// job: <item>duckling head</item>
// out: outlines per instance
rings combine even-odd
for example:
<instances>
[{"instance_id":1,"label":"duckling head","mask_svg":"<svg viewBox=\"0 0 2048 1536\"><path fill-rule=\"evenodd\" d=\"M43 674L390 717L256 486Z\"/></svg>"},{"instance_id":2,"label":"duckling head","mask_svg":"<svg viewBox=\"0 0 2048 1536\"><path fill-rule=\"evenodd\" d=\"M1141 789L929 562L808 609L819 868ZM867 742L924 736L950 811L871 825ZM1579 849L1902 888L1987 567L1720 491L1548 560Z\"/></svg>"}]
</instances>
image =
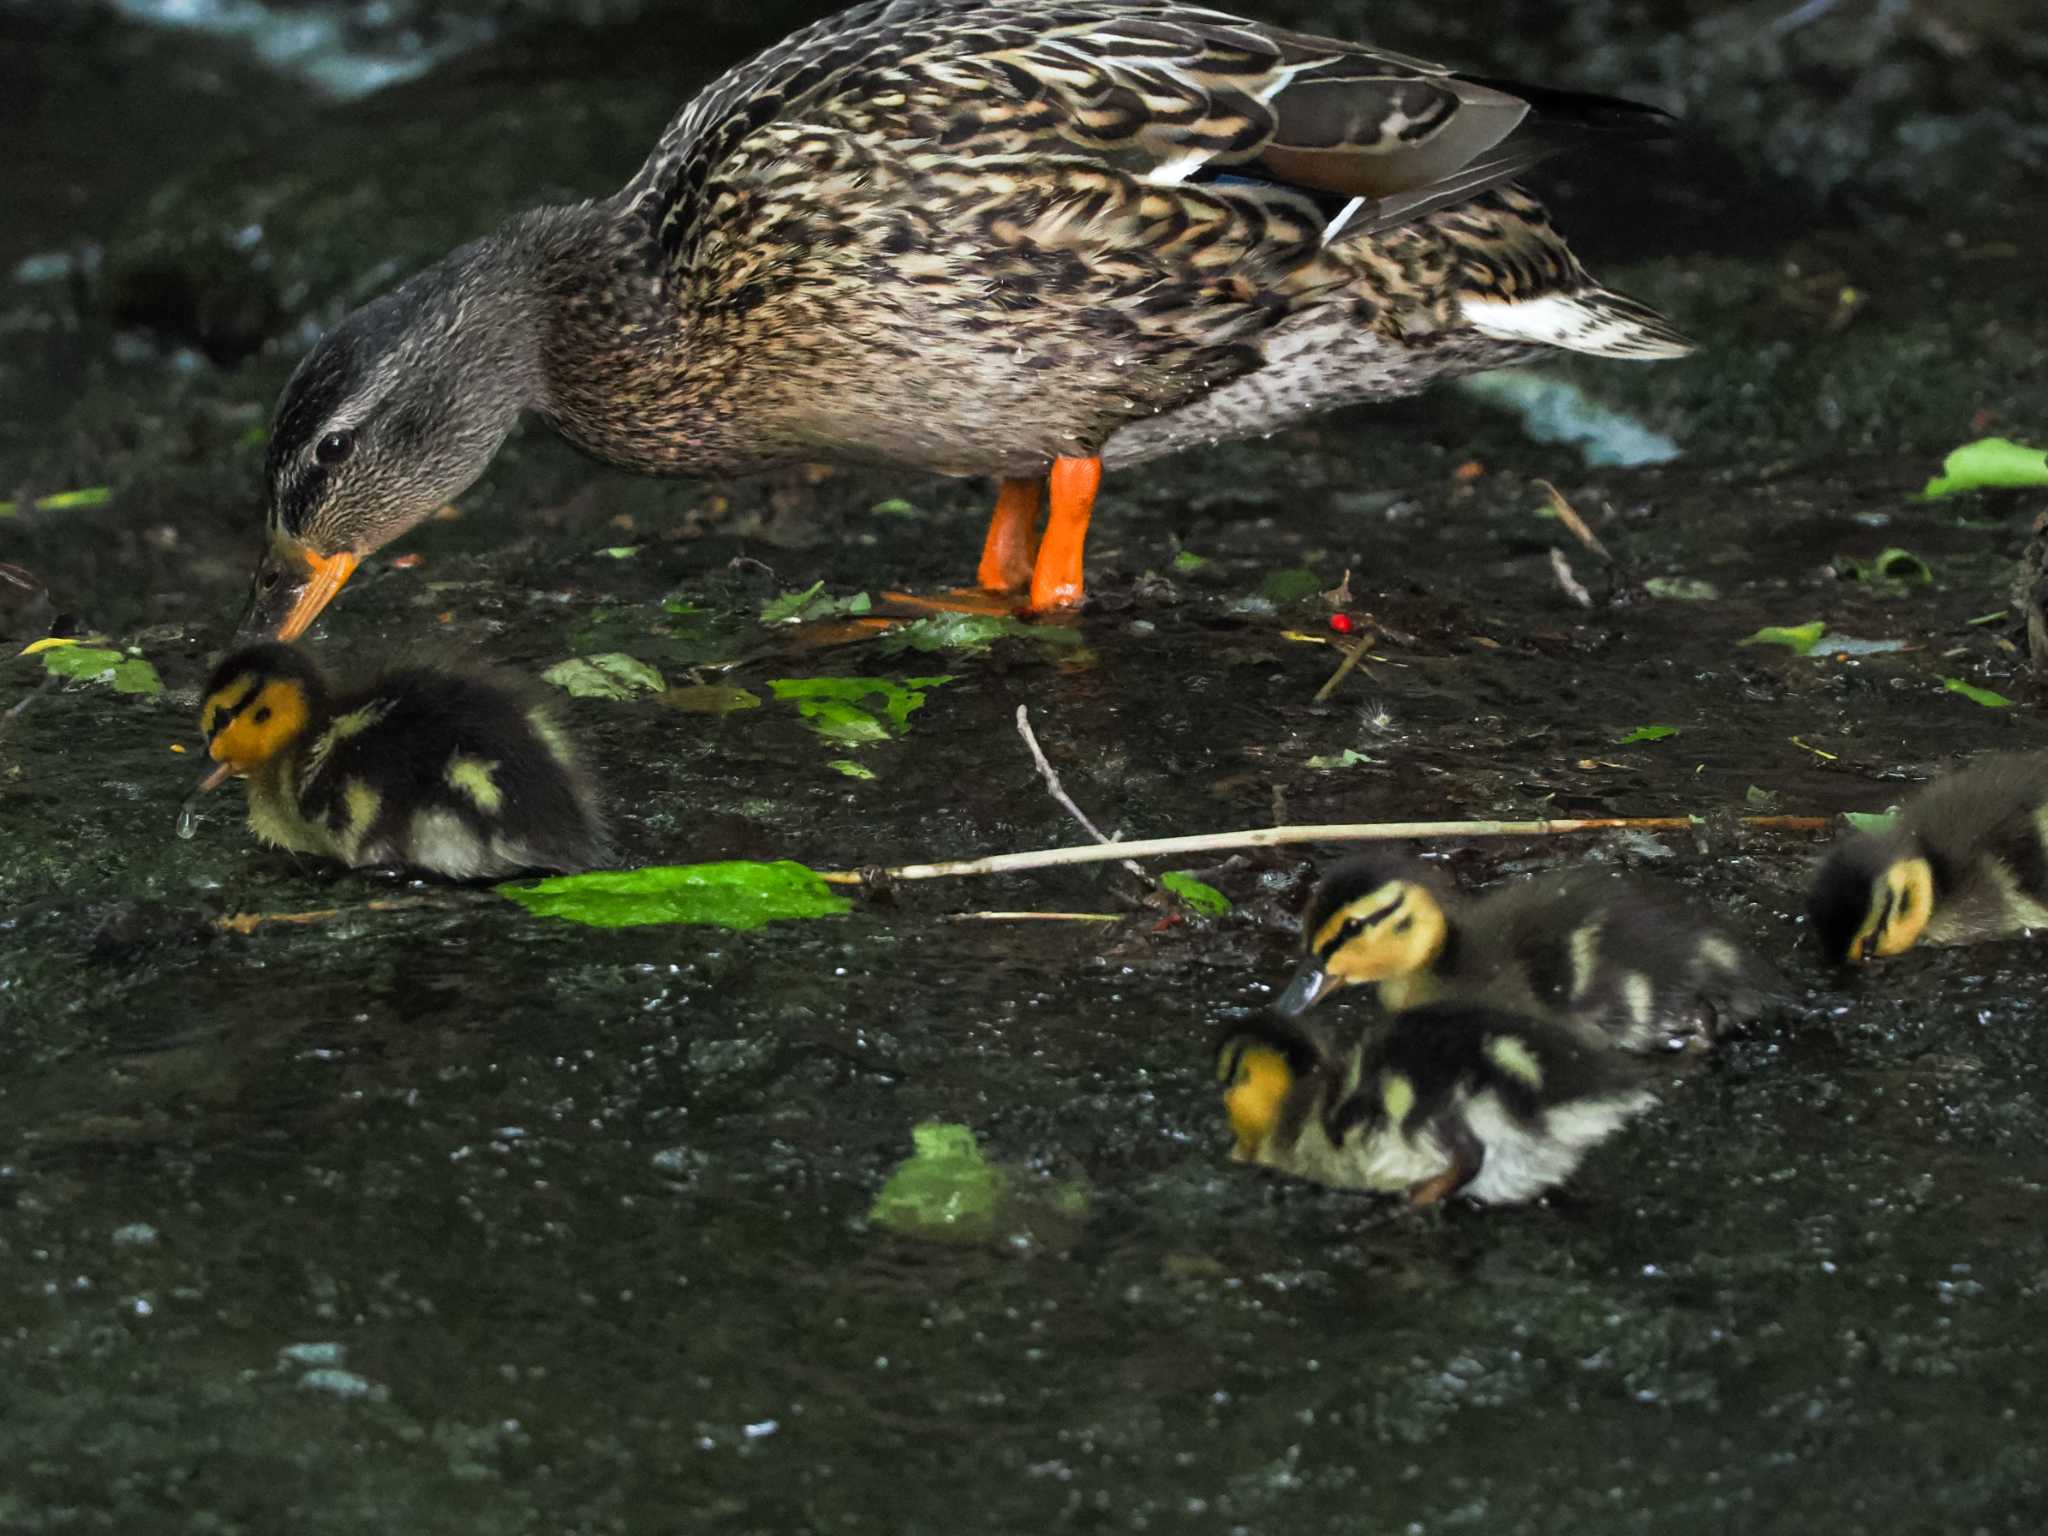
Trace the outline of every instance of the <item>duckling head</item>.
<instances>
[{"instance_id":1,"label":"duckling head","mask_svg":"<svg viewBox=\"0 0 2048 1536\"><path fill-rule=\"evenodd\" d=\"M289 646L266 643L241 649L219 663L204 692L200 724L209 755L218 765L202 787L209 788L233 774L250 774L300 741L324 706L327 686L316 667Z\"/></svg>"},{"instance_id":2,"label":"duckling head","mask_svg":"<svg viewBox=\"0 0 2048 1536\"><path fill-rule=\"evenodd\" d=\"M1304 955L1291 982L1274 1007L1284 1017L1297 1017L1329 994L1344 987L1412 974L1432 964L1449 938L1449 920L1430 874L1410 856L1373 853L1348 860L1332 869L1317 890L1303 916Z\"/></svg>"},{"instance_id":3,"label":"duckling head","mask_svg":"<svg viewBox=\"0 0 2048 1536\"><path fill-rule=\"evenodd\" d=\"M1915 844L1898 846L1861 836L1845 842L1830 853L1817 874L1809 902L1809 920L1826 956L1839 963L1856 964L1906 951L1920 939L1935 909L1935 884L1932 863Z\"/></svg>"},{"instance_id":4,"label":"duckling head","mask_svg":"<svg viewBox=\"0 0 2048 1536\"><path fill-rule=\"evenodd\" d=\"M1265 1032L1236 1033L1224 1038L1217 1056L1217 1077L1224 1085L1224 1109L1235 1139L1234 1159L1254 1162L1278 1126L1285 1103L1297 1085L1315 1066L1313 1055L1301 1042L1287 1041Z\"/></svg>"}]
</instances>

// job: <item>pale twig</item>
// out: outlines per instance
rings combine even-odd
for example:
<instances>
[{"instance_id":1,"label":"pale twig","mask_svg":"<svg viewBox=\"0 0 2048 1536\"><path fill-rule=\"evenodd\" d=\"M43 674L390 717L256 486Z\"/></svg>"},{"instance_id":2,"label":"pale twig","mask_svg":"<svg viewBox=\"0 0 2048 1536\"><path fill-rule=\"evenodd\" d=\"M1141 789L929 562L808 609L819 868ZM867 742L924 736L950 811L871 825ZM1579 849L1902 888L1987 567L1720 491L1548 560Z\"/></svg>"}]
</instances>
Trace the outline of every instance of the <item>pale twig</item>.
<instances>
[{"instance_id":1,"label":"pale twig","mask_svg":"<svg viewBox=\"0 0 2048 1536\"><path fill-rule=\"evenodd\" d=\"M1553 483L1538 478L1533 482L1544 490L1549 508L1561 523L1589 550L1611 564L1612 556L1602 543Z\"/></svg>"},{"instance_id":2,"label":"pale twig","mask_svg":"<svg viewBox=\"0 0 2048 1536\"><path fill-rule=\"evenodd\" d=\"M1581 607L1591 609L1595 604L1589 592L1575 577L1568 559L1560 548L1552 547L1549 553L1551 565L1558 584L1567 596Z\"/></svg>"},{"instance_id":3,"label":"pale twig","mask_svg":"<svg viewBox=\"0 0 2048 1536\"><path fill-rule=\"evenodd\" d=\"M988 921L1028 921L1084 923L1116 923L1124 920L1122 916L1113 914L1049 911L977 911L947 915L943 920L951 922Z\"/></svg>"},{"instance_id":4,"label":"pale twig","mask_svg":"<svg viewBox=\"0 0 2048 1536\"><path fill-rule=\"evenodd\" d=\"M1342 681L1366 656L1378 635L1377 627L1367 624L1365 632L1348 648L1340 665L1313 697L1312 702L1321 703L1328 699Z\"/></svg>"},{"instance_id":5,"label":"pale twig","mask_svg":"<svg viewBox=\"0 0 2048 1536\"><path fill-rule=\"evenodd\" d=\"M1064 790L1058 776L1041 748L1028 719L1028 707L1019 705L1016 714L1016 726L1029 750L1050 794L1099 844L1110 845L1114 841L1101 832ZM1124 859L1125 867L1133 874L1151 885L1152 877L1132 860ZM1104 857L1117 857L1112 853Z\"/></svg>"},{"instance_id":6,"label":"pale twig","mask_svg":"<svg viewBox=\"0 0 2048 1536\"><path fill-rule=\"evenodd\" d=\"M1698 822L1690 816L1514 821L1491 820L1290 825L994 855L982 858L903 866L879 871L880 879L911 880L992 874L1111 860L1176 856L1189 853L1306 843L1381 840L1421 840L1466 837L1538 837L1603 830L1691 830ZM1829 816L1749 816L1738 823L1749 828L1788 831L1826 831L1834 824ZM820 875L828 883L853 885L865 882L860 871L835 871Z\"/></svg>"},{"instance_id":7,"label":"pale twig","mask_svg":"<svg viewBox=\"0 0 2048 1536\"><path fill-rule=\"evenodd\" d=\"M320 909L283 913L237 913L215 918L214 926L223 931L247 936L260 926L270 924L309 925L360 912L387 912L442 904L430 897L371 900L360 907Z\"/></svg>"}]
</instances>

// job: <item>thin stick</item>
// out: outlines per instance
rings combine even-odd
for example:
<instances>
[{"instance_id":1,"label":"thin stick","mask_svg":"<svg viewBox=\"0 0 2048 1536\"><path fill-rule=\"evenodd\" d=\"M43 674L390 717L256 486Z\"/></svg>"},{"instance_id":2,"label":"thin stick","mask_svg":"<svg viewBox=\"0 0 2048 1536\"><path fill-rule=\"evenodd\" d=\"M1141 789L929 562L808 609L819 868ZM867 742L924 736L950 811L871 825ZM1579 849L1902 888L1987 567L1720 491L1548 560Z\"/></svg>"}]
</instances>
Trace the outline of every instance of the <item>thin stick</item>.
<instances>
[{"instance_id":1,"label":"thin stick","mask_svg":"<svg viewBox=\"0 0 2048 1536\"><path fill-rule=\"evenodd\" d=\"M1317 703L1325 702L1348 674L1359 665L1378 636L1376 627L1368 624L1366 631L1347 651L1341 664L1313 697L1312 702Z\"/></svg>"},{"instance_id":2,"label":"thin stick","mask_svg":"<svg viewBox=\"0 0 2048 1536\"><path fill-rule=\"evenodd\" d=\"M1611 563L1612 557L1604 545L1565 498L1555 485L1546 480L1536 479L1534 483L1544 490L1549 507L1561 523L1589 550Z\"/></svg>"},{"instance_id":3,"label":"thin stick","mask_svg":"<svg viewBox=\"0 0 2048 1536\"><path fill-rule=\"evenodd\" d=\"M1576 579L1568 559L1561 549L1553 546L1549 553L1550 562L1558 584L1566 596L1583 608L1591 609L1594 605L1594 600L1584 586Z\"/></svg>"},{"instance_id":4,"label":"thin stick","mask_svg":"<svg viewBox=\"0 0 2048 1536\"><path fill-rule=\"evenodd\" d=\"M1029 723L1027 706L1019 705L1016 714L1016 726L1031 754L1051 795L1099 844L1109 844L1113 841L1103 834L1065 792L1058 777L1041 748ZM1132 860L1126 858L1122 861L1130 872L1150 884L1153 878Z\"/></svg>"},{"instance_id":5,"label":"thin stick","mask_svg":"<svg viewBox=\"0 0 2048 1536\"><path fill-rule=\"evenodd\" d=\"M1027 921L1095 923L1115 923L1124 920L1119 915L1113 914L1051 911L977 911L947 915L944 920L952 922L991 921Z\"/></svg>"},{"instance_id":6,"label":"thin stick","mask_svg":"<svg viewBox=\"0 0 2048 1536\"><path fill-rule=\"evenodd\" d=\"M431 898L399 898L372 900L357 908L334 908L282 913L236 913L214 919L214 926L223 931L248 936L260 926L270 924L308 925L359 912L386 912L439 904Z\"/></svg>"},{"instance_id":7,"label":"thin stick","mask_svg":"<svg viewBox=\"0 0 2048 1536\"><path fill-rule=\"evenodd\" d=\"M992 874L1111 860L1176 856L1188 853L1317 842L1519 836L1536 837L1613 829L1688 830L1697 823L1690 816L1519 821L1455 821L1291 825L994 855L983 858L901 866L880 871L881 879L911 880ZM1739 819L1745 827L1785 831L1827 831L1834 825L1831 816L1753 816ZM858 871L834 871L819 876L829 884L858 885L868 878Z\"/></svg>"}]
</instances>

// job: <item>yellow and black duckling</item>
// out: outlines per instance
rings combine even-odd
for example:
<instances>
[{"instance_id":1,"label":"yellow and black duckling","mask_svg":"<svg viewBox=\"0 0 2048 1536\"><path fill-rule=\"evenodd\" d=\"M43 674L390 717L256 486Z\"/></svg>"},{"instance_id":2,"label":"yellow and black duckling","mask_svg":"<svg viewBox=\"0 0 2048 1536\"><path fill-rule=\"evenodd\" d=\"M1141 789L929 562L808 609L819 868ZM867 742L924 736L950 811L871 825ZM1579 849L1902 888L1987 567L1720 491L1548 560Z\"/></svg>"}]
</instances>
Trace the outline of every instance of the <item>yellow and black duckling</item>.
<instances>
[{"instance_id":1,"label":"yellow and black duckling","mask_svg":"<svg viewBox=\"0 0 2048 1536\"><path fill-rule=\"evenodd\" d=\"M1623 359L1677 358L1690 346L1659 314L1596 283L1515 178L1561 149L1665 135L1667 115L1624 100L1500 81L1170 0L869 0L806 28L714 81L672 121L639 171L614 195L524 212L349 315L309 352L280 396L266 462L268 549L250 617L286 641L303 632L366 555L398 537L481 476L521 414L532 411L592 457L641 473L722 477L802 461L886 463L1001 482L978 571L982 586L1052 609L1083 600L1083 546L1101 473L1193 446L1269 433L1307 415L1560 350Z\"/></svg>"},{"instance_id":2,"label":"yellow and black duckling","mask_svg":"<svg viewBox=\"0 0 2048 1536\"><path fill-rule=\"evenodd\" d=\"M1654 1104L1647 1065L1638 1058L1582 1041L1555 1024L1462 1001L1424 1005L1375 1023L1341 1052L1295 1022L1274 1018L1235 1028L1223 1038L1216 1062L1237 1159L1337 1188L1403 1192L1419 1207L1459 1194L1488 1205L1532 1200L1570 1177L1588 1150Z\"/></svg>"},{"instance_id":3,"label":"yellow and black duckling","mask_svg":"<svg viewBox=\"0 0 2048 1536\"><path fill-rule=\"evenodd\" d=\"M1827 958L1840 964L1899 954L1917 943L1957 944L2048 928L2048 753L1990 755L1930 783L1905 801L1891 827L1881 834L1854 834L1833 846L1818 869L1809 904L1811 926Z\"/></svg>"},{"instance_id":4,"label":"yellow and black duckling","mask_svg":"<svg viewBox=\"0 0 2048 1536\"><path fill-rule=\"evenodd\" d=\"M502 877L529 870L576 871L603 861L607 840L591 786L549 702L504 676L410 666L388 672L360 689L338 693L313 663L288 645L260 644L237 651L219 664L205 690L200 725L216 767L201 788L211 788L233 774L247 777L249 825L264 841L288 850L330 857L357 868L403 866L458 880Z\"/></svg>"},{"instance_id":5,"label":"yellow and black duckling","mask_svg":"<svg viewBox=\"0 0 2048 1536\"><path fill-rule=\"evenodd\" d=\"M1276 1007L1284 1016L1297 1016L1337 989L1376 982L1382 1007L1393 1013L1442 1000L1479 1002L1567 1025L1588 1041L1638 1050L1707 1047L1724 1029L1766 1013L1778 995L1779 978L1735 937L1684 902L1650 884L1607 872L1581 871L1512 881L1469 901L1458 898L1439 874L1404 852L1374 851L1335 865L1319 886L1303 915L1303 959Z\"/></svg>"}]
</instances>

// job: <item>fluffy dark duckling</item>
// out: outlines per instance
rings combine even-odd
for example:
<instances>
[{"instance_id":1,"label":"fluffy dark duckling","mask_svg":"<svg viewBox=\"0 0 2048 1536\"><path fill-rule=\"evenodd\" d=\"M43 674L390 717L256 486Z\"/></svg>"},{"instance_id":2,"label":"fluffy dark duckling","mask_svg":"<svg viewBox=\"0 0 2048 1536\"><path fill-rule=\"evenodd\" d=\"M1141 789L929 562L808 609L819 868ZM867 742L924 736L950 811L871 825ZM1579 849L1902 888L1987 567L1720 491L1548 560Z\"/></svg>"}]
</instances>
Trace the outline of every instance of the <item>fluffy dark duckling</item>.
<instances>
[{"instance_id":1,"label":"fluffy dark duckling","mask_svg":"<svg viewBox=\"0 0 2048 1536\"><path fill-rule=\"evenodd\" d=\"M1369 1028L1348 1049L1334 1050L1292 1021L1269 1019L1231 1031L1218 1048L1217 1069L1235 1142L1233 1158L1337 1188L1403 1192L1419 1207L1459 1194L1485 1204L1518 1203L1538 1197L1570 1177L1588 1150L1654 1104L1646 1064L1637 1058L1582 1041L1561 1026L1461 1001L1417 1007Z\"/></svg>"},{"instance_id":2,"label":"fluffy dark duckling","mask_svg":"<svg viewBox=\"0 0 2048 1536\"><path fill-rule=\"evenodd\" d=\"M282 848L330 857L355 867L405 866L456 880L495 878L530 870L575 871L603 861L607 842L594 794L565 731L547 701L501 675L456 673L422 665L391 670L358 690L337 691L312 661L287 645L259 643L223 659L206 686L200 726L218 766L201 788L211 788L232 774L247 777L250 827L265 841Z\"/></svg>"},{"instance_id":3,"label":"fluffy dark duckling","mask_svg":"<svg viewBox=\"0 0 2048 1536\"><path fill-rule=\"evenodd\" d=\"M1808 905L1812 929L1829 960L1851 964L1900 953L1918 943L1957 944L2048 928L2048 753L1990 755L1928 784L1904 803L1889 831L1845 837L1832 848L1818 869Z\"/></svg>"},{"instance_id":4,"label":"fluffy dark duckling","mask_svg":"<svg viewBox=\"0 0 2048 1536\"><path fill-rule=\"evenodd\" d=\"M1458 896L1440 875L1409 854L1379 850L1344 861L1328 872L1302 917L1304 957L1276 1008L1292 1017L1348 984L1377 983L1380 1002L1390 1013L1445 999L1478 1002L1567 1025L1590 1043L1613 1043L1627 1049L1704 1048L1730 1026L1765 1014L1778 996L1779 979L1733 935L1675 896L1645 882L1605 872L1584 871L1514 880L1469 901Z\"/></svg>"}]
</instances>

